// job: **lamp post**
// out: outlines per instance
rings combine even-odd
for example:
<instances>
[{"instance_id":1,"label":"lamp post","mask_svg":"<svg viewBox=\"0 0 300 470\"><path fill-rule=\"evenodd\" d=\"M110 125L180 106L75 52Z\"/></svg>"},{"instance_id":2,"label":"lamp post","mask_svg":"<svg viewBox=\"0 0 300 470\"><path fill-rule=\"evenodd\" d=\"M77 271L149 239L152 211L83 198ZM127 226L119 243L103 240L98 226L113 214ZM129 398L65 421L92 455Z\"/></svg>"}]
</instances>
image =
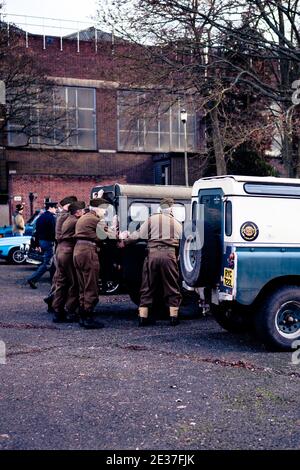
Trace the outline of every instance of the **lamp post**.
<instances>
[{"instance_id":1,"label":"lamp post","mask_svg":"<svg viewBox=\"0 0 300 470\"><path fill-rule=\"evenodd\" d=\"M181 122L182 122L184 130L184 161L185 181L185 185L188 186L189 186L188 179L188 168L187 149L187 113L185 109L182 109L180 113Z\"/></svg>"},{"instance_id":2,"label":"lamp post","mask_svg":"<svg viewBox=\"0 0 300 470\"><path fill-rule=\"evenodd\" d=\"M34 215L33 214L33 204L34 200L36 197L35 193L31 192L29 193L30 209L30 216Z\"/></svg>"}]
</instances>

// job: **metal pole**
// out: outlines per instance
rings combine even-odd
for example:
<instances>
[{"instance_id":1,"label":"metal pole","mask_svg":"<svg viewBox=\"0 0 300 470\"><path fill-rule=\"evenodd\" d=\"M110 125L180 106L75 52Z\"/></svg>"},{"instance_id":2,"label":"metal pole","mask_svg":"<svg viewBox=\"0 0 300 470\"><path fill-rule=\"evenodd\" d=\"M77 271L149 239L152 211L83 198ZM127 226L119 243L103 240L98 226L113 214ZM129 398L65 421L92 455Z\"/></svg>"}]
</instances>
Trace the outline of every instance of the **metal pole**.
<instances>
[{"instance_id":1,"label":"metal pole","mask_svg":"<svg viewBox=\"0 0 300 470\"><path fill-rule=\"evenodd\" d=\"M188 179L188 166L187 149L187 123L185 122L183 123L184 127L184 141L185 145L184 156L184 160L185 178L185 184L188 188L189 184Z\"/></svg>"}]
</instances>

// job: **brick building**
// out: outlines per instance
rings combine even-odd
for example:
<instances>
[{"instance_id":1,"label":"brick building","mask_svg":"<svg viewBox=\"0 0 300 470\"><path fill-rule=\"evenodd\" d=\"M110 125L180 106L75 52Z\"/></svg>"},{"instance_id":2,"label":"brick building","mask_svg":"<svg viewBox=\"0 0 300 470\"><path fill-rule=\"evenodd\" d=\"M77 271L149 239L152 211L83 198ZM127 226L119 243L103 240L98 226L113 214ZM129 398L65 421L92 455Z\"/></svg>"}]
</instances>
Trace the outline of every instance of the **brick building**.
<instances>
[{"instance_id":1,"label":"brick building","mask_svg":"<svg viewBox=\"0 0 300 470\"><path fill-rule=\"evenodd\" d=\"M188 108L187 139L180 118L180 109L189 107L179 99L158 118L150 121L139 108L141 99L146 95L144 90L135 90L127 85L126 62L116 51L116 47L127 48L124 44L115 44L111 35L92 28L77 34L61 37L24 34L23 40L24 54L32 53L37 63L41 64L57 87L55 93L60 96L59 107L64 106L73 117L72 125L74 133L58 145L56 138L59 129L53 129L53 141L36 137L24 148L21 134L16 123L10 125L7 145L0 151L2 198L0 212L0 225L9 222L9 215L19 201L24 201L26 209L26 219L30 214L30 197L32 210L42 207L45 199L58 200L69 194L75 194L81 199L88 200L91 187L95 184L109 184L116 182L143 184L184 184L184 152L187 148L189 160L189 181L191 185L201 174L200 158L195 156L204 152L204 128L201 117ZM129 105L135 110L134 117L129 117Z\"/></svg>"}]
</instances>

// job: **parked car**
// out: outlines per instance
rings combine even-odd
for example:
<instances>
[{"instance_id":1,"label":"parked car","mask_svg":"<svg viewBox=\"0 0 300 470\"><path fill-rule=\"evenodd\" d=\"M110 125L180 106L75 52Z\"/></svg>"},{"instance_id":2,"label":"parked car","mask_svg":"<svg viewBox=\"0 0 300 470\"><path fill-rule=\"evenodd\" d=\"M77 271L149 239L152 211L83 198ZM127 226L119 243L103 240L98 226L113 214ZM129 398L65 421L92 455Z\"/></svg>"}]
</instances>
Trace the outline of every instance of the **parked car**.
<instances>
[{"instance_id":1,"label":"parked car","mask_svg":"<svg viewBox=\"0 0 300 470\"><path fill-rule=\"evenodd\" d=\"M151 215L157 212L160 200L165 197L172 197L176 201L173 210L174 216L183 223L190 209L191 187L179 186L143 185L125 185L116 183L108 186L94 186L91 192L91 198L96 198L100 195L112 204L112 210L109 210L107 219L108 223L112 222L114 215L118 215L119 227L120 231L126 231L133 232ZM106 240L102 244L100 259L100 294L116 293L120 291L128 293L132 301L137 304L139 303L139 294L141 282L143 264L146 254L147 243L143 239L121 250L117 248L117 240ZM157 295L157 303L163 305L162 296Z\"/></svg>"},{"instance_id":2,"label":"parked car","mask_svg":"<svg viewBox=\"0 0 300 470\"><path fill-rule=\"evenodd\" d=\"M25 258L26 263L38 265L42 263L43 257L43 255L36 242L34 235L30 237L30 243L28 244L23 244L20 249L24 252L26 259Z\"/></svg>"},{"instance_id":3,"label":"parked car","mask_svg":"<svg viewBox=\"0 0 300 470\"><path fill-rule=\"evenodd\" d=\"M22 247L30 244L31 236L15 236L11 237L5 237L0 239L0 258L6 259L9 263L16 264L21 264L25 262L27 256L25 251Z\"/></svg>"},{"instance_id":4,"label":"parked car","mask_svg":"<svg viewBox=\"0 0 300 470\"><path fill-rule=\"evenodd\" d=\"M34 214L29 218L25 225L25 230L24 235L32 235L35 225L36 221L39 216L41 212L41 210L36 210ZM0 227L0 238L8 237L12 237L13 235L12 229L12 225L8 225L10 226L6 226Z\"/></svg>"},{"instance_id":5,"label":"parked car","mask_svg":"<svg viewBox=\"0 0 300 470\"><path fill-rule=\"evenodd\" d=\"M270 349L283 350L296 349L300 339L300 227L298 216L300 209L300 181L295 179L268 177L222 176L200 179L194 183L191 204L192 221L186 224L180 250L181 270L186 284L211 300L211 308L217 321L224 329L233 332L251 331L253 326L261 339Z\"/></svg>"}]
</instances>

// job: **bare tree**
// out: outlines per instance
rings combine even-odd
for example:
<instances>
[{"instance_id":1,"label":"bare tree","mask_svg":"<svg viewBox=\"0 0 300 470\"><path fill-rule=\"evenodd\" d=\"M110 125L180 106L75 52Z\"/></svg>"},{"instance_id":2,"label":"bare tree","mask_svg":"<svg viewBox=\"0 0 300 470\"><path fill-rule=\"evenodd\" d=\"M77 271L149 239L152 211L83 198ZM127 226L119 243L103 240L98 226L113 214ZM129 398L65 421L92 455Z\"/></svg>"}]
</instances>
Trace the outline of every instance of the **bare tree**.
<instances>
[{"instance_id":1,"label":"bare tree","mask_svg":"<svg viewBox=\"0 0 300 470\"><path fill-rule=\"evenodd\" d=\"M55 86L47 77L45 70L38 64L34 55L28 49L24 54L24 32L18 28L10 26L9 36L6 23L0 22L0 79L5 83L6 95L6 104L0 124L0 133L3 144L7 143L8 135L13 140L15 145L25 147L30 144L45 145L62 144L70 135L70 129L75 126L70 125L70 118L67 114ZM57 130L54 136L54 128Z\"/></svg>"},{"instance_id":2,"label":"bare tree","mask_svg":"<svg viewBox=\"0 0 300 470\"><path fill-rule=\"evenodd\" d=\"M297 105L292 103L292 83L300 77L299 0L248 1L240 0L115 0L112 6L103 0L99 4L99 20L103 23L109 23L116 33L134 46L129 48L120 47L121 54L129 50L128 82L143 85L150 84L190 96L199 110L204 110L207 119L210 139L214 152L218 174L226 172L226 159L237 146L249 140L256 141L258 146L265 145L277 128L277 135L281 134L282 156L288 176L299 175L299 119ZM233 105L239 102L241 97L250 103L241 110ZM272 112L275 103L276 113Z\"/></svg>"}]
</instances>

